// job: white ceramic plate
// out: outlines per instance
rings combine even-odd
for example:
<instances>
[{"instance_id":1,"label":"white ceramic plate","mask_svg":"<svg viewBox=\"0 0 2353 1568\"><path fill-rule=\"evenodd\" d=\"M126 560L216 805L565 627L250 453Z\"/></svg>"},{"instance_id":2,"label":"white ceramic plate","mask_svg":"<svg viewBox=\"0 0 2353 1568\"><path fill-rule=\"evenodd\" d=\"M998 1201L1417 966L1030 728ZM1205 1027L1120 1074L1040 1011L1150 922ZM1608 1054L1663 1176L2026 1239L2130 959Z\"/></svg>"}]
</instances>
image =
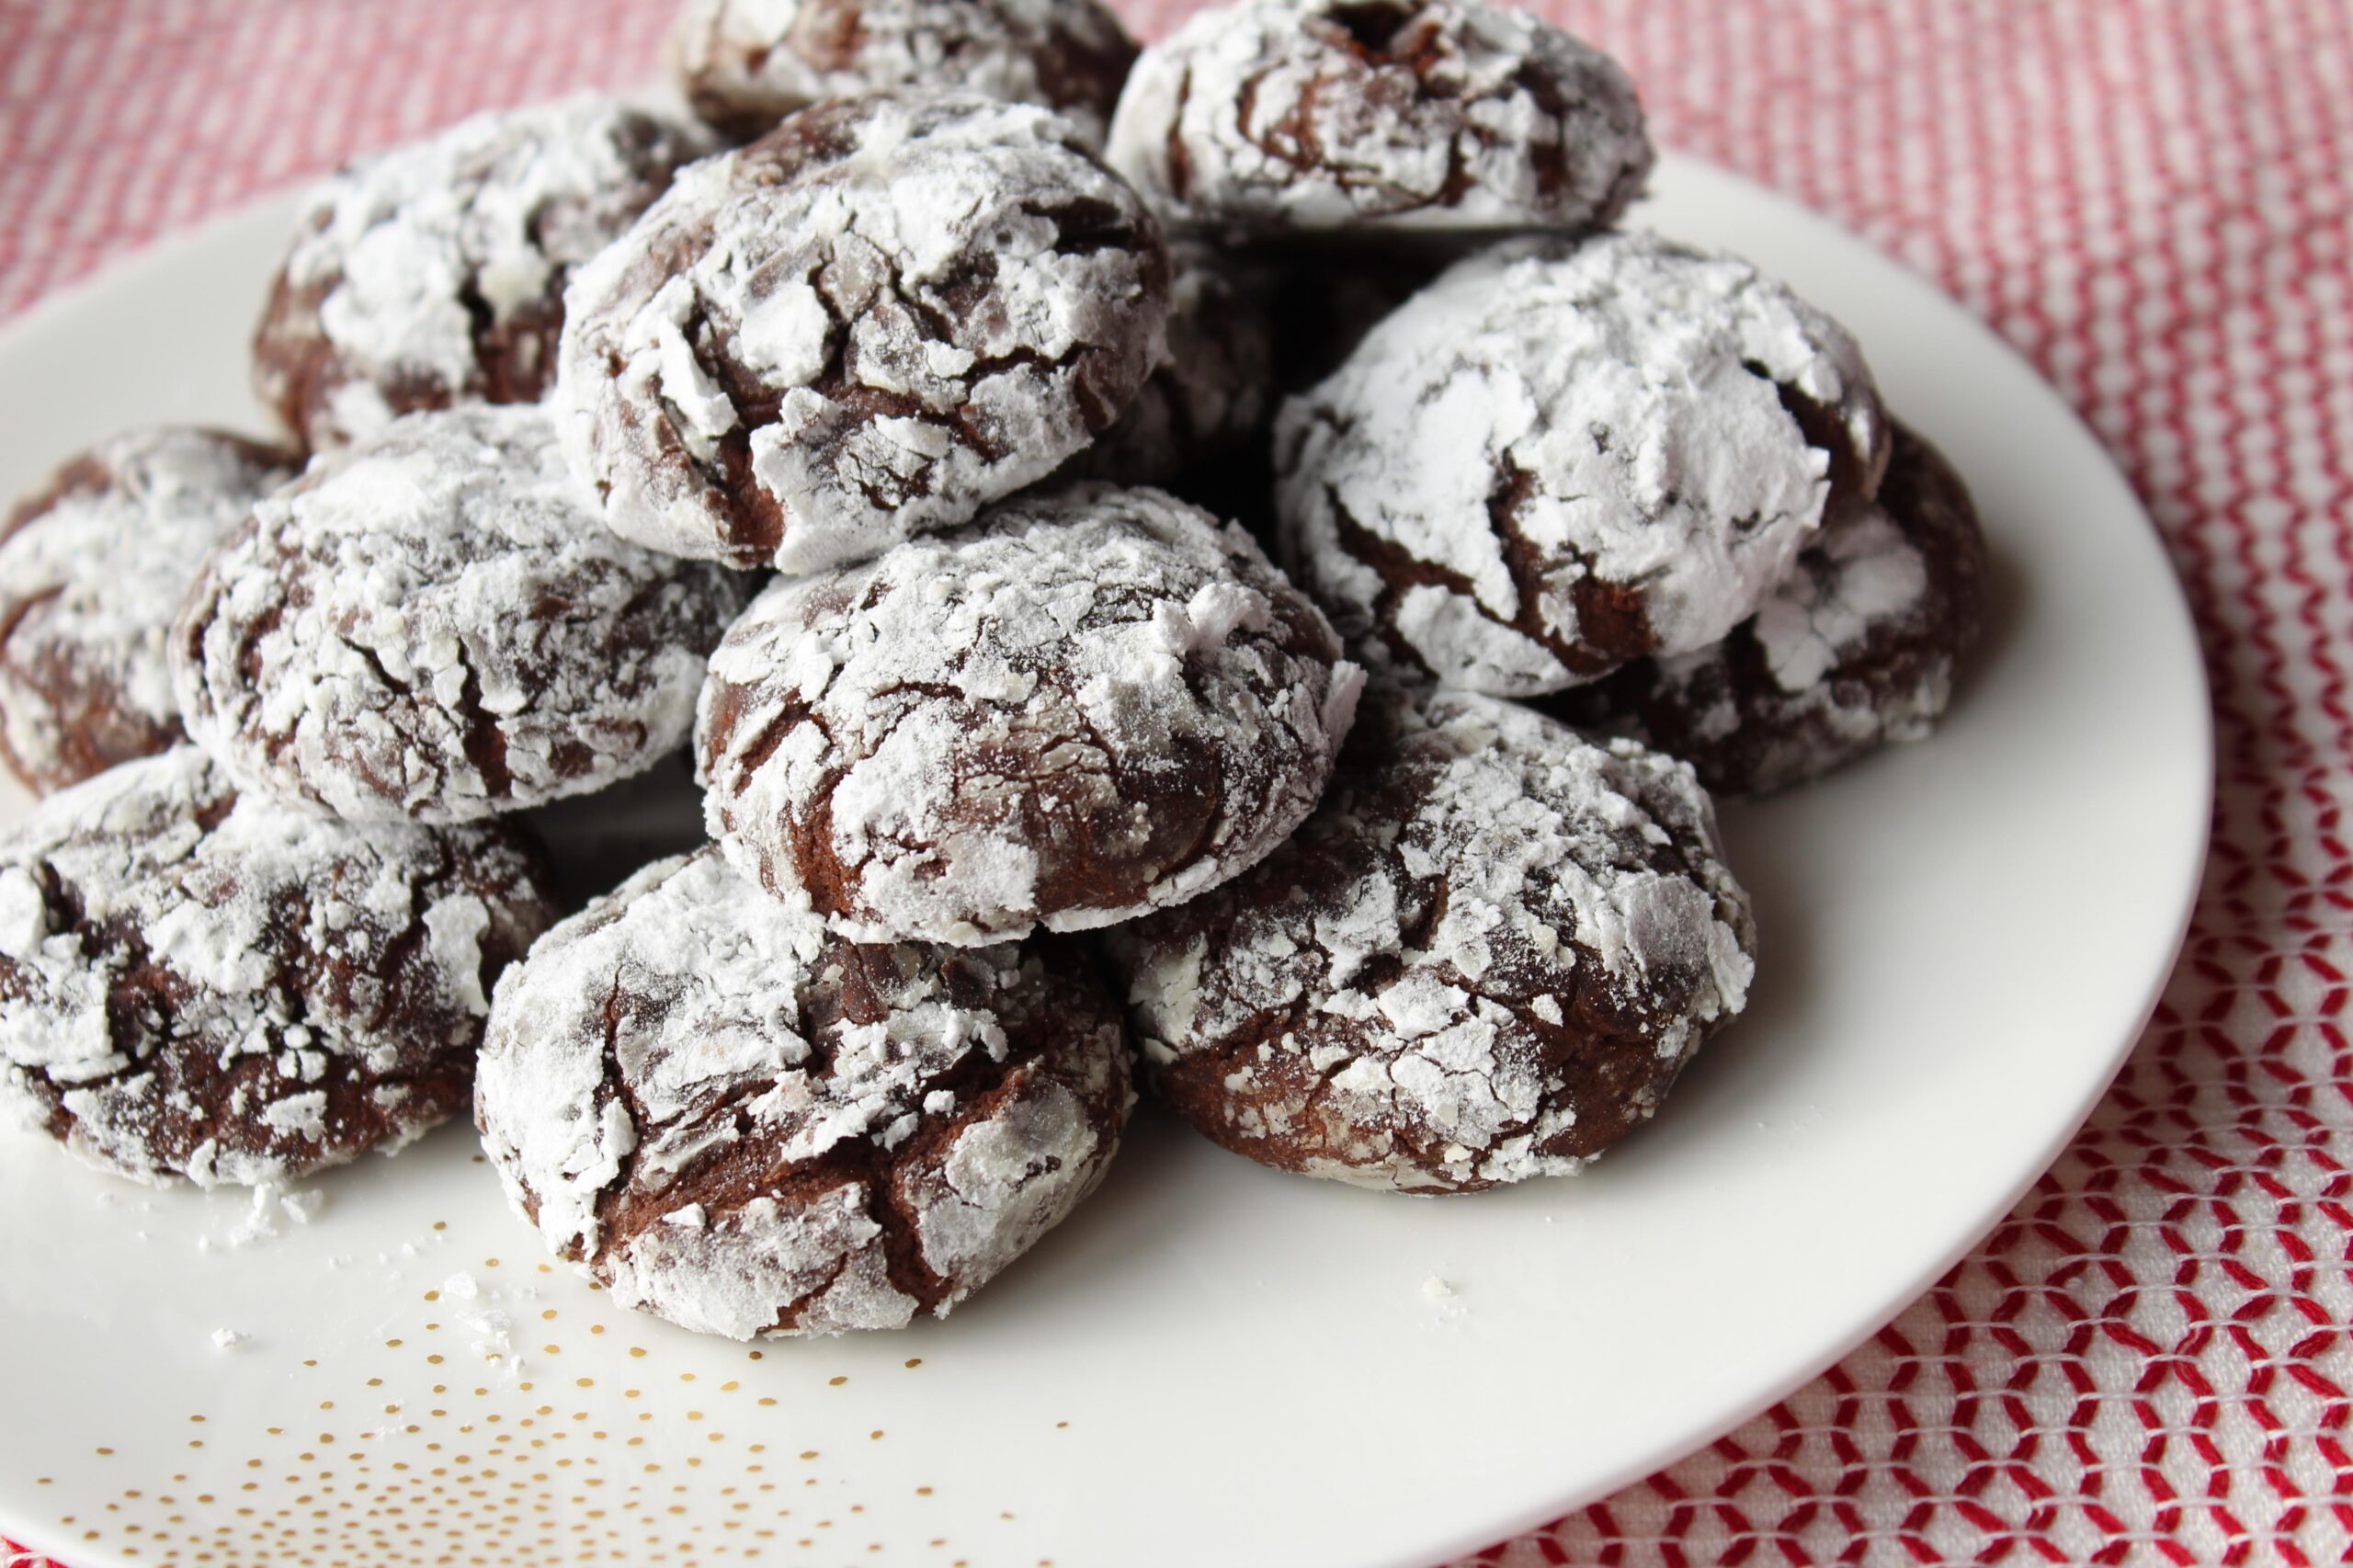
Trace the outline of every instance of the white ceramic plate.
<instances>
[{"instance_id":1,"label":"white ceramic plate","mask_svg":"<svg viewBox=\"0 0 2353 1568\"><path fill-rule=\"evenodd\" d=\"M1824 222L1717 170L1670 159L1646 222L1748 254L1852 324L1898 409L1949 451L1983 503L1996 563L1993 632L1944 732L1809 790L1725 816L1734 867L1755 893L1764 949L1752 1012L1701 1057L1658 1122L1581 1177L1444 1201L1371 1194L1261 1171L1145 1111L1103 1194L950 1321L885 1336L741 1348L622 1313L571 1274L550 1271L460 1127L324 1180L318 1217L254 1237L242 1194L148 1193L85 1170L40 1138L0 1131L0 1528L84 1568L123 1563L918 1563L1423 1568L1586 1502L1699 1445L1805 1381L1893 1314L1993 1224L2055 1154L2129 1049L2170 965L2200 868L2211 779L2206 692L2189 621L2146 518L2085 429L2018 358L1933 289ZM0 334L0 492L21 492L60 454L134 421L252 422L244 344L289 210L279 200L158 249ZM494 1358L496 1312L519 1360Z\"/></svg>"}]
</instances>

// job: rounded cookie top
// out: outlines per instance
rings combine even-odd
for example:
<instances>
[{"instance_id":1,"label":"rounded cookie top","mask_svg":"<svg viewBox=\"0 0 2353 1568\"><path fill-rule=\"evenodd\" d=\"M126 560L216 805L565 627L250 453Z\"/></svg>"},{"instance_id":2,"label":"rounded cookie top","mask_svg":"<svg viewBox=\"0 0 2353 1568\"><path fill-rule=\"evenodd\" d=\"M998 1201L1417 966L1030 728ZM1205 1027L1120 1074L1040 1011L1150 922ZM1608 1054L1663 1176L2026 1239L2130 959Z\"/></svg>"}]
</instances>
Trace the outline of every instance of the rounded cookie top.
<instances>
[{"instance_id":1,"label":"rounded cookie top","mask_svg":"<svg viewBox=\"0 0 2353 1568\"><path fill-rule=\"evenodd\" d=\"M40 491L24 499L0 530L0 759L37 793L55 790L121 762L167 749L182 733L165 653L170 626L207 553L244 517L261 496L291 476L291 453L198 427L157 426L120 434L68 460Z\"/></svg>"},{"instance_id":2,"label":"rounded cookie top","mask_svg":"<svg viewBox=\"0 0 2353 1568\"><path fill-rule=\"evenodd\" d=\"M1777 585L1833 500L1869 497L1885 463L1886 428L1872 379L1847 333L1745 262L1638 233L1608 233L1583 241L1513 240L1459 264L1379 324L1335 374L1286 404L1278 425L1278 504L1287 559L1331 608L1345 636L1375 638L1450 684L1506 695L1535 695L1594 678L1635 657L1690 651L1722 639Z\"/></svg>"},{"instance_id":3,"label":"rounded cookie top","mask_svg":"<svg viewBox=\"0 0 2353 1568\"><path fill-rule=\"evenodd\" d=\"M807 904L848 935L976 944L1048 928L1091 928L1190 897L1242 871L1279 843L1314 805L1350 719L1359 680L1320 613L1274 570L1243 532L1157 491L1084 485L1006 504L954 539L911 541L866 565L771 585L715 651L696 730L710 824L727 854L779 896Z\"/></svg>"},{"instance_id":4,"label":"rounded cookie top","mask_svg":"<svg viewBox=\"0 0 2353 1568\"><path fill-rule=\"evenodd\" d=\"M173 631L173 676L188 732L245 784L316 802L354 820L467 821L589 791L643 769L688 737L706 654L746 597L741 578L712 566L682 562L613 536L564 466L548 416L538 408L476 405L404 416L369 442L316 459L302 478L266 500L207 562Z\"/></svg>"},{"instance_id":5,"label":"rounded cookie top","mask_svg":"<svg viewBox=\"0 0 2353 1568\"><path fill-rule=\"evenodd\" d=\"M688 169L634 232L579 274L569 294L556 400L577 471L596 483L610 526L626 536L681 555L802 573L872 555L906 536L963 524L985 503L1043 477L1119 417L1163 352L1168 265L1156 226L1130 189L1092 158L1071 126L1041 108L957 95L904 92L824 102L790 117L756 143Z\"/></svg>"},{"instance_id":6,"label":"rounded cookie top","mask_svg":"<svg viewBox=\"0 0 2353 1568\"><path fill-rule=\"evenodd\" d=\"M709 151L699 132L608 99L583 97L524 108L477 114L429 138L368 159L321 183L307 195L256 335L256 391L314 449L372 435L397 414L465 402L534 403L551 381L563 291L571 271L619 236L666 186L676 166Z\"/></svg>"},{"instance_id":7,"label":"rounded cookie top","mask_svg":"<svg viewBox=\"0 0 2353 1568\"><path fill-rule=\"evenodd\" d=\"M1084 953L1056 941L966 950L846 942L813 915L773 899L709 850L648 869L550 934L499 986L479 1069L476 1119L511 1199L559 1256L580 1263L625 1306L733 1338L902 1327L917 1314L945 1315L1075 1208L1106 1171L1132 1097L1123 1025Z\"/></svg>"},{"instance_id":8,"label":"rounded cookie top","mask_svg":"<svg viewBox=\"0 0 2353 1568\"><path fill-rule=\"evenodd\" d=\"M1113 121L1106 156L1173 225L1266 236L1363 229L1432 233L1608 225L1638 195L1654 158L1633 84L1609 57L1527 14L1461 0L1245 0L1201 12L1137 61Z\"/></svg>"},{"instance_id":9,"label":"rounded cookie top","mask_svg":"<svg viewBox=\"0 0 2353 1568\"><path fill-rule=\"evenodd\" d=\"M1317 814L1254 872L1203 898L1108 934L1151 1077L1171 1107L1221 1145L1274 1167L1363 1185L1413 1190L1465 1190L1574 1169L1652 1114L1676 1074L1709 1033L1745 1006L1755 938L1745 898L1722 862L1711 805L1686 766L1623 741L1597 746L1531 710L1469 693L1436 696L1385 757L1345 767Z\"/></svg>"},{"instance_id":10,"label":"rounded cookie top","mask_svg":"<svg viewBox=\"0 0 2353 1568\"><path fill-rule=\"evenodd\" d=\"M670 31L671 67L699 116L729 133L746 140L772 129L785 115L821 99L898 87L961 89L1000 100L1038 104L1059 111L1098 147L1137 50L1114 14L1091 0L688 0Z\"/></svg>"},{"instance_id":11,"label":"rounded cookie top","mask_svg":"<svg viewBox=\"0 0 2353 1568\"><path fill-rule=\"evenodd\" d=\"M552 919L533 852L502 829L431 830L399 824L362 826L237 791L226 774L192 745L126 763L49 798L0 846L0 1100L25 1125L45 1131L90 1161L132 1178L258 1185L292 1179L377 1147L391 1152L465 1105L492 983Z\"/></svg>"},{"instance_id":12,"label":"rounded cookie top","mask_svg":"<svg viewBox=\"0 0 2353 1568\"><path fill-rule=\"evenodd\" d=\"M1579 718L1612 719L1639 737L1691 763L1711 789L1761 793L1818 778L1888 742L1922 739L1949 706L1956 667L1977 640L1983 620L1984 542L1966 486L1935 447L1898 423L1886 476L1876 500L1850 506L1831 517L1756 615L1711 648L1631 665L1596 686L1567 694Z\"/></svg>"},{"instance_id":13,"label":"rounded cookie top","mask_svg":"<svg viewBox=\"0 0 2353 1568\"><path fill-rule=\"evenodd\" d=\"M1199 240L1180 238L1169 243L1170 281L1166 354L1118 421L1068 464L1065 474L1133 484L1177 484L1214 478L1214 472L1255 441L1261 446L1273 409L1274 330L1269 309L1269 280L1252 264Z\"/></svg>"}]
</instances>

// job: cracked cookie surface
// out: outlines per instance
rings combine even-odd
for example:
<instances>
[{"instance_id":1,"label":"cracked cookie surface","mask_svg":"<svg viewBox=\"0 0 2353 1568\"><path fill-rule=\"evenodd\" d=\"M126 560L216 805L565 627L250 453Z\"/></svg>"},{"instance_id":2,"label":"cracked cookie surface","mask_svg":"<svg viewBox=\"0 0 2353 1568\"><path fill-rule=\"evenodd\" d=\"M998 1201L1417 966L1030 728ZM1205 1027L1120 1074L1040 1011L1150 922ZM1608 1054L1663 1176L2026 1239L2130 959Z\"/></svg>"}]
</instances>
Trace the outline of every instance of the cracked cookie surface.
<instances>
[{"instance_id":1,"label":"cracked cookie surface","mask_svg":"<svg viewBox=\"0 0 2353 1568\"><path fill-rule=\"evenodd\" d=\"M1680 656L1637 662L1599 683L1562 695L1562 716L1582 723L1610 723L1692 764L1710 789L1759 794L1818 778L1886 744L1924 739L1949 703L1956 669L1980 637L1984 610L1984 540L1966 486L1936 448L1899 423L1880 494L1830 517L1759 611L1719 644Z\"/></svg>"},{"instance_id":2,"label":"cracked cookie surface","mask_svg":"<svg viewBox=\"0 0 2353 1568\"><path fill-rule=\"evenodd\" d=\"M265 500L208 562L172 633L173 676L188 732L244 784L310 801L357 820L467 821L594 790L644 769L687 739L707 653L747 596L739 575L653 551L611 534L563 463L549 418L540 408L477 405L404 416L370 441L315 459L302 478Z\"/></svg>"},{"instance_id":3,"label":"cracked cookie surface","mask_svg":"<svg viewBox=\"0 0 2353 1568\"><path fill-rule=\"evenodd\" d=\"M263 495L291 476L294 456L278 449L198 427L161 426L125 432L77 455L16 508L0 532L0 757L35 792L51 792L124 761L168 749L183 733L165 653L171 624L206 556Z\"/></svg>"},{"instance_id":4,"label":"cracked cookie surface","mask_svg":"<svg viewBox=\"0 0 2353 1568\"><path fill-rule=\"evenodd\" d=\"M771 130L785 115L821 99L898 87L959 89L1002 100L1055 108L1098 148L1137 49L1116 17L1095 0L688 0L668 35L672 71L700 119L742 140Z\"/></svg>"},{"instance_id":5,"label":"cracked cookie surface","mask_svg":"<svg viewBox=\"0 0 2353 1568\"><path fill-rule=\"evenodd\" d=\"M1044 477L1120 416L1163 353L1168 266L1157 226L1131 189L1087 153L1073 127L1043 109L962 95L900 92L824 102L792 116L750 147L691 166L630 235L580 272L569 292L555 403L576 470L596 485L610 526L629 538L682 555L800 574L871 556L909 535L962 525L984 504Z\"/></svg>"},{"instance_id":6,"label":"cracked cookie surface","mask_svg":"<svg viewBox=\"0 0 2353 1568\"><path fill-rule=\"evenodd\" d=\"M902 1327L918 1314L945 1315L1068 1214L1106 1173L1133 1096L1124 1028L1086 952L1059 938L972 949L850 942L768 894L708 850L647 869L551 933L499 986L480 1067L476 1119L511 1200L559 1256L582 1264L620 1302L694 1330L741 1338Z\"/></svg>"},{"instance_id":7,"label":"cracked cookie surface","mask_svg":"<svg viewBox=\"0 0 2353 1568\"><path fill-rule=\"evenodd\" d=\"M1639 193L1654 158L1633 83L1609 57L1527 14L1455 0L1248 0L1200 12L1137 61L1114 118L1106 157L1172 225L1262 237L1364 230L1436 234L1530 227L1579 228L1609 224Z\"/></svg>"},{"instance_id":8,"label":"cracked cookie surface","mask_svg":"<svg viewBox=\"0 0 2353 1568\"><path fill-rule=\"evenodd\" d=\"M1242 531L1158 491L1086 484L1004 504L957 537L910 541L866 565L772 585L715 650L697 725L697 747L711 834L732 858L779 897L807 904L847 935L974 944L1017 937L1038 925L1063 931L1097 926L1196 895L1254 864L1304 818L1324 789L1361 684L1320 612L1277 572Z\"/></svg>"},{"instance_id":9,"label":"cracked cookie surface","mask_svg":"<svg viewBox=\"0 0 2353 1568\"><path fill-rule=\"evenodd\" d=\"M1574 1170L1649 1116L1705 1038L1745 1005L1755 937L1745 897L1722 863L1711 805L1686 766L1625 741L1594 745L1545 716L1495 699L1452 692L1397 706L1411 718L1387 754L1347 762L1316 815L1253 872L1196 901L1108 933L1105 943L1123 977L1145 1072L1167 1103L1213 1142L1266 1165L1354 1184L1414 1191L1467 1190Z\"/></svg>"},{"instance_id":10,"label":"cracked cookie surface","mask_svg":"<svg viewBox=\"0 0 2353 1568\"><path fill-rule=\"evenodd\" d=\"M1741 260L1629 232L1586 238L1511 240L1458 264L1375 326L1336 373L1283 406L1277 432L1278 506L1283 553L1351 641L1379 638L1398 659L1453 685L1502 695L1530 696L1592 680L1635 658L1707 647L1757 610L1831 506L1871 495L1886 461L1887 429L1874 384L1854 341L1836 324Z\"/></svg>"},{"instance_id":11,"label":"cracked cookie surface","mask_svg":"<svg viewBox=\"0 0 2353 1568\"><path fill-rule=\"evenodd\" d=\"M473 116L426 140L367 159L315 186L306 197L254 340L256 392L313 449L371 436L398 414L468 402L535 403L552 381L563 291L572 270L617 238L667 185L676 166L710 150L702 132L605 98L585 97Z\"/></svg>"},{"instance_id":12,"label":"cracked cookie surface","mask_svg":"<svg viewBox=\"0 0 2353 1568\"><path fill-rule=\"evenodd\" d=\"M466 1106L490 986L554 918L533 850L504 829L346 824L314 810L243 793L198 749L184 745L123 765L49 798L0 846L0 1100L16 1119L115 1173L154 1183L183 1176L204 1185L281 1183L378 1147L389 1153Z\"/></svg>"}]
</instances>

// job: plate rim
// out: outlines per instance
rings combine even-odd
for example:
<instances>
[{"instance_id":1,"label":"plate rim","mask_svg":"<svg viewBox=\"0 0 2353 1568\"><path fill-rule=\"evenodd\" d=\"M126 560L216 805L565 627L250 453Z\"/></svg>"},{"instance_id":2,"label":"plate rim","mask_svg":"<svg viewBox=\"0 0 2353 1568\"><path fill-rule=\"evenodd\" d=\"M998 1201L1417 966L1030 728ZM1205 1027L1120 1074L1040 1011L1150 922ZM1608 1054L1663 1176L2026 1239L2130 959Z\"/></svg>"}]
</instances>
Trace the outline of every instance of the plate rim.
<instances>
[{"instance_id":1,"label":"plate rim","mask_svg":"<svg viewBox=\"0 0 2353 1568\"><path fill-rule=\"evenodd\" d=\"M2050 411L2063 414L2067 442L2099 460L2105 482L2142 522L2139 548L2154 552L2170 589L2163 612L2172 638L2186 646L2195 678L2194 724L2202 767L2193 832L2183 837L2163 872L2174 911L2170 942L2144 963L2130 1026L2120 1028L2096 1082L2036 1152L2035 1163L2005 1189L1985 1193L1979 1221L1897 1290L1875 1292L1867 1311L1841 1315L1850 1323L1829 1349L1783 1369L1762 1393L1726 1406L1693 1429L1658 1439L1572 1486L1532 1500L1506 1516L1446 1533L1440 1562L1518 1537L1607 1496L1692 1454L1772 1408L1843 1360L1899 1316L1983 1242L2052 1169L2105 1097L2155 1014L2193 928L2211 845L2217 790L2212 681L2194 614L2159 530L2111 452L2075 408L2017 347L1917 269L1834 218L1749 176L1687 153L1665 152L1662 159L1738 187L1745 197L1770 205L1780 220L1832 231L1994 349L2033 381ZM0 356L22 335L40 331L88 298L150 276L168 276L181 252L264 222L306 183L299 178L268 187L192 223L158 233L0 320ZM77 1568L122 1562L108 1545L64 1543L36 1516L0 1523L0 1533ZM1410 1551L1361 1561L1367 1568L1427 1568L1433 1557L1418 1543ZM267 430L273 424L256 402L244 408L248 425ZM1642 227L1646 208L1637 207L1629 226Z\"/></svg>"},{"instance_id":2,"label":"plate rim","mask_svg":"<svg viewBox=\"0 0 2353 1568\"><path fill-rule=\"evenodd\" d=\"M1532 1505L1475 1541L1462 1540L1439 1563L1517 1540L1677 1464L1766 1414L1835 1368L1897 1320L1988 1238L2063 1156L2116 1083L2160 1006L2194 928L2212 844L2218 789L2213 682L2194 612L2155 520L2109 447L2048 377L2018 347L1929 277L1830 214L1734 169L1697 154L1663 147L1660 159L1696 166L1781 210L1785 218L1832 230L1924 293L2030 379L2074 443L2099 459L2106 481L2143 523L2139 547L2156 555L2170 590L2164 606L2175 635L2192 653L2197 748L2203 764L2194 833L2185 840L2189 851L2173 869L2171 901L2177 905L2163 956L2145 971L2131 1021L2109 1050L2105 1068L2059 1131L2044 1141L2031 1170L1985 1207L1982 1221L1839 1340L1831 1353L1812 1358L1773 1382L1768 1394L1740 1403L1736 1415L1671 1444L1661 1442L1541 1506ZM1365 1568L1428 1568L1429 1560L1417 1554L1388 1558ZM1638 227L1648 198L1629 214Z\"/></svg>"}]
</instances>

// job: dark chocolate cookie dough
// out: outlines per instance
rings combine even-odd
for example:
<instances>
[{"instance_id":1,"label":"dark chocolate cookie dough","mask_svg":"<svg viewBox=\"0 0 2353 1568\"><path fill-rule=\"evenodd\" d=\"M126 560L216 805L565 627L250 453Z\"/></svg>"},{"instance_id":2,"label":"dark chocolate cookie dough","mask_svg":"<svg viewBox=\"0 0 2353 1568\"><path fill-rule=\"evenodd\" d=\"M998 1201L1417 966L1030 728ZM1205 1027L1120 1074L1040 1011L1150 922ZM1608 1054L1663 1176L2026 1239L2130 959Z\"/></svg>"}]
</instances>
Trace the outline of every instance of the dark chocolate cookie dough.
<instances>
[{"instance_id":1,"label":"dark chocolate cookie dough","mask_svg":"<svg viewBox=\"0 0 2353 1568\"><path fill-rule=\"evenodd\" d=\"M205 565L173 632L173 674L188 732L244 784L315 802L351 819L464 822L596 790L648 767L687 738L708 652L745 601L748 587L737 574L662 554L620 538L599 525L593 499L564 467L549 417L540 408L475 405L406 415L369 440L316 459L301 479L266 500Z\"/></svg>"},{"instance_id":2,"label":"dark chocolate cookie dough","mask_svg":"<svg viewBox=\"0 0 2353 1568\"><path fill-rule=\"evenodd\" d=\"M1396 659L1450 684L1506 696L1535 695L1591 680L1638 656L1688 652L1722 639L1779 585L1828 508L1872 494L1886 460L1886 427L1874 383L1855 343L1836 323L1744 261L1636 233L1507 241L1457 265L1377 324L1336 373L1285 405L1277 431L1278 502L1284 557L1350 640L1381 640Z\"/></svg>"},{"instance_id":3,"label":"dark chocolate cookie dough","mask_svg":"<svg viewBox=\"0 0 2353 1568\"><path fill-rule=\"evenodd\" d=\"M368 159L316 186L306 198L255 337L256 391L311 448L328 448L375 433L398 414L468 402L535 403L552 381L564 291L572 270L617 238L668 184L676 166L708 151L701 132L605 98L586 97L473 116L426 140Z\"/></svg>"},{"instance_id":4,"label":"dark chocolate cookie dough","mask_svg":"<svg viewBox=\"0 0 2353 1568\"><path fill-rule=\"evenodd\" d=\"M580 1263L624 1305L735 1339L902 1327L918 1314L945 1315L1068 1214L1102 1179L1131 1102L1129 1053L1118 1012L1083 949L1057 938L962 951L912 944L855 945L776 899L709 851L652 867L550 934L501 985L482 1057L476 1119L511 1199L559 1256Z\"/></svg>"},{"instance_id":5,"label":"dark chocolate cookie dough","mask_svg":"<svg viewBox=\"0 0 2353 1568\"><path fill-rule=\"evenodd\" d=\"M30 789L44 793L95 775L121 761L164 751L183 733L165 653L172 621L208 553L247 516L259 498L291 476L292 453L199 427L164 426L125 432L76 456L14 511L0 536L0 757Z\"/></svg>"},{"instance_id":6,"label":"dark chocolate cookie dough","mask_svg":"<svg viewBox=\"0 0 2353 1568\"><path fill-rule=\"evenodd\" d=\"M1273 415L1274 331L1270 314L1271 276L1249 260L1194 239L1177 239L1169 244L1171 277L1166 352L1120 418L1064 468L1063 476L1164 486L1192 495L1199 487L1215 487L1218 470L1264 452Z\"/></svg>"},{"instance_id":7,"label":"dark chocolate cookie dough","mask_svg":"<svg viewBox=\"0 0 2353 1568\"><path fill-rule=\"evenodd\" d=\"M1199 899L1108 933L1107 946L1125 977L1145 1070L1164 1099L1207 1137L1259 1163L1302 1174L1406 1191L1470 1190L1574 1169L1653 1114L1684 1063L1745 1001L1756 940L1745 897L1722 862L1711 805L1686 766L1622 740L1600 745L1528 709L1469 693L1404 703L1403 735L1382 754L1348 762L1314 817L1254 871Z\"/></svg>"},{"instance_id":8,"label":"dark chocolate cookie dough","mask_svg":"<svg viewBox=\"0 0 2353 1568\"><path fill-rule=\"evenodd\" d=\"M1711 790L1762 793L1818 778L1888 743L1924 739L1950 701L1956 669L1977 641L1983 619L1984 542L1973 506L1959 475L1927 441L1898 424L1886 477L1875 500L1847 507L1827 520L1759 611L1718 644L1679 656L1637 662L1594 686L1561 694L1557 711L1576 722L1610 724L1689 761Z\"/></svg>"},{"instance_id":9,"label":"dark chocolate cookie dough","mask_svg":"<svg viewBox=\"0 0 2353 1568\"><path fill-rule=\"evenodd\" d=\"M1462 0L1244 0L1200 12L1137 61L1113 122L1107 157L1174 226L1265 238L1346 233L1360 243L1528 228L1574 229L1611 223L1640 191L1653 159L1633 84L1609 57L1528 14Z\"/></svg>"},{"instance_id":10,"label":"dark chocolate cookie dough","mask_svg":"<svg viewBox=\"0 0 2353 1568\"><path fill-rule=\"evenodd\" d=\"M575 469L597 486L609 526L629 538L681 555L800 573L873 555L902 538L964 524L983 505L1045 476L1119 418L1162 355L1168 265L1157 225L1128 187L1094 160L1068 124L1044 110L959 94L901 92L825 102L796 114L748 148L691 166L631 233L582 271L570 295L556 401Z\"/></svg>"},{"instance_id":11,"label":"dark chocolate cookie dough","mask_svg":"<svg viewBox=\"0 0 2353 1568\"><path fill-rule=\"evenodd\" d=\"M904 937L961 944L1100 926L1190 897L1240 872L1277 845L1313 807L1351 717L1359 679L1321 614L1236 529L1159 491L1084 484L1003 504L968 531L905 543L866 565L777 583L756 600L714 653L696 731L712 835L746 873L864 940Z\"/></svg>"},{"instance_id":12,"label":"dark chocolate cookie dough","mask_svg":"<svg viewBox=\"0 0 2353 1568\"><path fill-rule=\"evenodd\" d=\"M553 919L535 851L505 830L348 824L317 811L243 793L198 749L185 745L119 767L48 798L0 846L0 1106L104 1168L153 1183L182 1176L205 1185L284 1182L375 1148L390 1152L465 1107L493 983Z\"/></svg>"},{"instance_id":13,"label":"dark chocolate cookie dough","mask_svg":"<svg viewBox=\"0 0 2353 1568\"><path fill-rule=\"evenodd\" d=\"M674 73L699 116L730 135L747 140L772 129L785 115L819 100L890 88L951 88L1056 109L1098 147L1137 50L1114 14L1095 0L688 0L671 29L670 54Z\"/></svg>"}]
</instances>

